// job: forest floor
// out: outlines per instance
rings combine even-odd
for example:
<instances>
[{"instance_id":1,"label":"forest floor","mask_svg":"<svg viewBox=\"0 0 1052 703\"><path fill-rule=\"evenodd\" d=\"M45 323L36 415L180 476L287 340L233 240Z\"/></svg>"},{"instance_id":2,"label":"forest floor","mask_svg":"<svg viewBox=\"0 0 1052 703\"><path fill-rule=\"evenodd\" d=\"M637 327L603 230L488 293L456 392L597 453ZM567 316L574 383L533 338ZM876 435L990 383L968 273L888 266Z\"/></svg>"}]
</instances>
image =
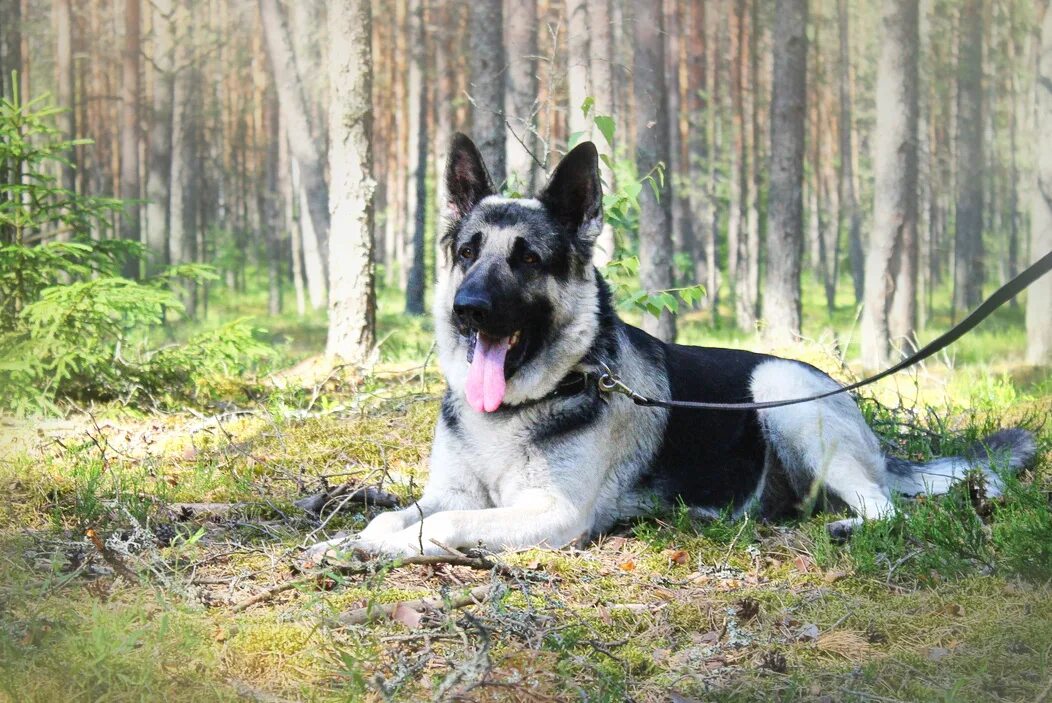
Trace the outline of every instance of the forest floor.
<instances>
[{"instance_id":1,"label":"forest floor","mask_svg":"<svg viewBox=\"0 0 1052 703\"><path fill-rule=\"evenodd\" d=\"M683 510L636 519L584 548L450 559L454 563L410 564L351 558L337 566L304 564L301 548L339 531L359 528L380 509L341 497L315 514L294 504L328 486L375 487L405 502L421 492L441 381L433 365L386 360L366 379L335 372L298 387L287 375L254 402L170 413L112 407L82 408L65 419L0 424L0 698L15 701L253 700L266 702L359 700L666 701L1052 701L1052 422L1052 379L993 351L991 364L934 362L865 393L861 407L890 450L917 458L956 451L995 427L1022 423L1038 432L1044 453L1001 500L988 498L974 481L946 497L907 504L898 519L869 524L844 545L831 542L823 527L830 514L772 526L751 520L696 522ZM803 344L791 351L845 379L852 376L828 341ZM427 343L409 342L408 358L425 358ZM413 323L420 340L427 339L426 323Z\"/></svg>"}]
</instances>

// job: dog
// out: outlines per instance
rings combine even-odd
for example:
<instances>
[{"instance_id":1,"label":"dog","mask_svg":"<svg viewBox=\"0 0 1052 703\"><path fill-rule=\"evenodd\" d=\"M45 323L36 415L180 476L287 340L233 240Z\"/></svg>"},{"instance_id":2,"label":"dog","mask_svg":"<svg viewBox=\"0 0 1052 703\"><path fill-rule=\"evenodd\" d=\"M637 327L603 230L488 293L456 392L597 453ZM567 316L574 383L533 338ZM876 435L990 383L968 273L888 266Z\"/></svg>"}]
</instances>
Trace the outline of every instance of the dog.
<instances>
[{"instance_id":1,"label":"dog","mask_svg":"<svg viewBox=\"0 0 1052 703\"><path fill-rule=\"evenodd\" d=\"M622 395L602 393L595 381L604 369L614 369L629 387L650 398L737 402L775 401L818 394L840 387L829 375L806 363L753 352L666 344L618 318L608 285L592 263L593 248L602 224L602 192L596 147L585 141L562 158L544 189L534 198L508 199L497 194L480 153L470 139L459 133L453 140L445 171L448 227L441 244L448 257L437 284L433 311L439 361L447 383L433 440L428 481L420 499L410 507L377 515L360 534L316 544L312 554L351 548L394 556L443 553L450 548L524 549L537 546L556 548L605 532L620 521L682 503L701 516L752 511L767 519L785 517L818 493L854 517L830 524L831 532L844 536L862 520L883 518L895 512L893 494L942 493L972 468L984 472L990 494L1002 486L994 469L1019 470L1036 452L1034 438L1023 429L1001 430L964 455L920 464L885 455L855 402L846 393L794 406L745 411L644 408Z\"/></svg>"}]
</instances>

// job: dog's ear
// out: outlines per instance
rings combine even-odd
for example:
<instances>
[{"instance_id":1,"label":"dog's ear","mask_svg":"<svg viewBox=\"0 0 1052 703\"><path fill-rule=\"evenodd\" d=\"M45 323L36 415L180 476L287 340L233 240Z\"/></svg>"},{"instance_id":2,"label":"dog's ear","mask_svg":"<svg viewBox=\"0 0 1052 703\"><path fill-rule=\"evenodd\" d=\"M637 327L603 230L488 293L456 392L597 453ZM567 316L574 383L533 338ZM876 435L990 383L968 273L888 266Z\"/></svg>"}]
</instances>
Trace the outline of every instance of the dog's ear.
<instances>
[{"instance_id":1,"label":"dog's ear","mask_svg":"<svg viewBox=\"0 0 1052 703\"><path fill-rule=\"evenodd\" d=\"M446 191L450 213L453 219L457 220L465 216L484 198L495 193L491 179L478 148L467 136L461 133L456 133L453 138L445 170Z\"/></svg>"},{"instance_id":2,"label":"dog's ear","mask_svg":"<svg viewBox=\"0 0 1052 703\"><path fill-rule=\"evenodd\" d=\"M560 161L539 198L551 215L557 220L570 228L586 245L593 243L602 226L602 189L598 166L598 153L594 144L589 141L578 145Z\"/></svg>"}]
</instances>

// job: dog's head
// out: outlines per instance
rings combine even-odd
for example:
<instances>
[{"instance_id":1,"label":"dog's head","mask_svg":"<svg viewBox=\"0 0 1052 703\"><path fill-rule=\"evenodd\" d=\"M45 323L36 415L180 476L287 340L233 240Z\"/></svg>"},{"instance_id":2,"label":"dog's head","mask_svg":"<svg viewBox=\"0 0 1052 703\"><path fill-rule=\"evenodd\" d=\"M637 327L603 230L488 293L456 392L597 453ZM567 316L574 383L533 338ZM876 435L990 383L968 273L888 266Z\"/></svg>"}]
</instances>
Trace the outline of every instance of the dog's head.
<instances>
[{"instance_id":1,"label":"dog's head","mask_svg":"<svg viewBox=\"0 0 1052 703\"><path fill-rule=\"evenodd\" d=\"M589 349L596 334L599 299L597 276L592 261L593 246L602 224L601 187L596 149L590 141L579 145L563 158L543 190L534 198L509 199L497 196L478 148L465 136L457 133L452 143L445 174L447 201L447 231L442 242L447 261L440 275L434 310L441 363L451 389L463 392L472 408L481 412L492 412L503 406L546 395L577 364Z\"/></svg>"}]
</instances>

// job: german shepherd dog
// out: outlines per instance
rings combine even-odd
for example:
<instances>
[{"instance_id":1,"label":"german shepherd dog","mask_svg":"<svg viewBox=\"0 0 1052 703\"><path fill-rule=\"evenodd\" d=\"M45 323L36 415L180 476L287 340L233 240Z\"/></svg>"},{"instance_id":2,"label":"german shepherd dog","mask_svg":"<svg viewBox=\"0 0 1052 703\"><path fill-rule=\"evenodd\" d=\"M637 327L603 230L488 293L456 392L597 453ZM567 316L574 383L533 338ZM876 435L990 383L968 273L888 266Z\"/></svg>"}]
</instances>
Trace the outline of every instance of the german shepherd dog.
<instances>
[{"instance_id":1,"label":"german shepherd dog","mask_svg":"<svg viewBox=\"0 0 1052 703\"><path fill-rule=\"evenodd\" d=\"M892 494L943 493L970 468L985 472L991 494L1001 487L994 468L1018 470L1036 453L1032 435L1018 428L993 434L965 456L917 464L885 455L852 398L845 393L810 403L755 411L670 410L636 406L627 396L602 393L595 382L604 367L615 370L628 386L650 398L737 402L773 401L813 395L839 387L832 377L805 363L747 351L666 344L621 320L615 312L609 287L592 262L593 247L603 219L596 147L587 141L566 155L536 198L511 199L498 196L479 151L464 134L453 139L446 169L448 227L442 244L448 258L437 285L433 311L439 359L447 384L434 437L428 482L421 498L410 507L376 516L360 534L315 545L314 556L334 547L355 548L391 555L442 554L447 547L513 550L536 546L559 547L610 529L616 522L683 502L699 515L752 511L769 520L791 513L819 494L856 517L830 524L833 533L846 534L857 522L893 513Z\"/></svg>"}]
</instances>

